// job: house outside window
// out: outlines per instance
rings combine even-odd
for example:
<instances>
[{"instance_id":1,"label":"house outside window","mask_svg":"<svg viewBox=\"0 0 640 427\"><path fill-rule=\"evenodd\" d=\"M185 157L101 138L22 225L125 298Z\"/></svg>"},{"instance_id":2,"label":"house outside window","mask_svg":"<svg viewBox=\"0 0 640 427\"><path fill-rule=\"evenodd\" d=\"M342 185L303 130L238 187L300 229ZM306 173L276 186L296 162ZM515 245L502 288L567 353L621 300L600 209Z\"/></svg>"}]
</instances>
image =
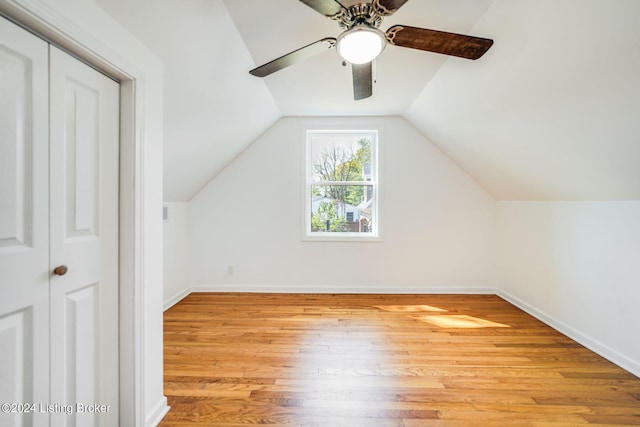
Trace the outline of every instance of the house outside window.
<instances>
[{"instance_id":1,"label":"house outside window","mask_svg":"<svg viewBox=\"0 0 640 427\"><path fill-rule=\"evenodd\" d=\"M305 240L355 241L380 240L379 184L378 169L379 154L378 156L379 139L377 130L307 130L306 134L304 234Z\"/></svg>"}]
</instances>

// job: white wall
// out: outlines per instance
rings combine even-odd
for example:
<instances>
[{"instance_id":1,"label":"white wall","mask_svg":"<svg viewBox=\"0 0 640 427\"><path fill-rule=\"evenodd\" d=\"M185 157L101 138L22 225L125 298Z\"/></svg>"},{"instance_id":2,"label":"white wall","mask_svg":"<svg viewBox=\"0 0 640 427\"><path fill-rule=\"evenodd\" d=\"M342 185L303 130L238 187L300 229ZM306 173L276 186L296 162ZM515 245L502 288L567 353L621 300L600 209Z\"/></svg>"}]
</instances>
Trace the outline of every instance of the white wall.
<instances>
[{"instance_id":1,"label":"white wall","mask_svg":"<svg viewBox=\"0 0 640 427\"><path fill-rule=\"evenodd\" d=\"M634 373L640 374L640 256L640 201L616 202L498 202L498 241L499 285L507 297L553 326Z\"/></svg>"},{"instance_id":2,"label":"white wall","mask_svg":"<svg viewBox=\"0 0 640 427\"><path fill-rule=\"evenodd\" d=\"M352 291L384 290L389 291L482 289L493 285L495 260L495 201L404 119L397 117L371 118L282 118L246 150L192 200L191 251L193 262L192 278L195 289L228 290L267 290ZM320 126L382 126L383 242L371 243L301 242L303 125Z\"/></svg>"},{"instance_id":3,"label":"white wall","mask_svg":"<svg viewBox=\"0 0 640 427\"><path fill-rule=\"evenodd\" d=\"M168 308L176 303L187 295L191 286L190 248L189 244L190 222L190 203L164 203L168 213L168 217L163 226L163 241L164 261L163 265L164 287L164 309Z\"/></svg>"}]
</instances>

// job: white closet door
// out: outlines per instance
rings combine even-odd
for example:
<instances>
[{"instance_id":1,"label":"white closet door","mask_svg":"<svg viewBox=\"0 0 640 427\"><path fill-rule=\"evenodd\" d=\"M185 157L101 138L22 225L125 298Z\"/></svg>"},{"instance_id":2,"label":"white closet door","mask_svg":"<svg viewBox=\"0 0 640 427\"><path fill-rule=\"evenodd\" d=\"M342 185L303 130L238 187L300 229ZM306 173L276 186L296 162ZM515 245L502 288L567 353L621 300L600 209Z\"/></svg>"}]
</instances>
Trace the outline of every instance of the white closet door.
<instances>
[{"instance_id":1,"label":"white closet door","mask_svg":"<svg viewBox=\"0 0 640 427\"><path fill-rule=\"evenodd\" d=\"M50 143L51 257L52 267L67 266L66 274L52 277L51 285L51 400L76 406L72 416L52 413L52 426L118 426L118 205L119 85L105 76L54 47L50 47ZM96 412L81 411L90 405L101 405Z\"/></svg>"},{"instance_id":2,"label":"white closet door","mask_svg":"<svg viewBox=\"0 0 640 427\"><path fill-rule=\"evenodd\" d=\"M49 403L49 288L48 135L48 56L46 43L13 24L0 17L0 403ZM0 411L0 426L48 426L48 413L24 413L14 406L15 412Z\"/></svg>"}]
</instances>

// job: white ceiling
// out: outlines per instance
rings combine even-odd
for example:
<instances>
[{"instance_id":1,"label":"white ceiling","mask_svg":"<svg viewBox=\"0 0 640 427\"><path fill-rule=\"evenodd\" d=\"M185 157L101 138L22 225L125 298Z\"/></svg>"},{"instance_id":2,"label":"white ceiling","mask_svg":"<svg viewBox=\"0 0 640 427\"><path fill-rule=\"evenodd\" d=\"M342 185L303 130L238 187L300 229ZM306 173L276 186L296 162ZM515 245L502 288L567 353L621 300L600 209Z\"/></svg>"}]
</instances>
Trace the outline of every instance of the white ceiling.
<instances>
[{"instance_id":1,"label":"white ceiling","mask_svg":"<svg viewBox=\"0 0 640 427\"><path fill-rule=\"evenodd\" d=\"M308 115L402 115L446 60L446 56L392 46L388 46L375 63L375 75L374 96L361 101L354 101L350 66L342 67L342 60L334 49L266 77L265 81L275 101L285 116ZM258 66L282 55L325 37L337 37L342 31L337 23L319 14L301 2L294 0L225 0L226 5L248 49ZM493 0L411 0L392 17L386 17L380 28L384 31L396 23L449 31L467 33L482 15ZM341 3L346 6L360 2L357 0L345 0Z\"/></svg>"},{"instance_id":2,"label":"white ceiling","mask_svg":"<svg viewBox=\"0 0 640 427\"><path fill-rule=\"evenodd\" d=\"M634 0L497 0L473 29L477 33L489 35L496 42L482 60L475 63L448 61L404 115L499 200L638 200L640 196L640 3Z\"/></svg>"},{"instance_id":3,"label":"white ceiling","mask_svg":"<svg viewBox=\"0 0 640 427\"><path fill-rule=\"evenodd\" d=\"M343 67L335 51L329 51L262 79L248 75L250 69L319 39L340 34L339 26L296 0L94 0L165 61L165 201L187 201L282 115L403 115L499 200L593 200L640 199L640 25L640 1L628 0L412 0L380 26L384 30L397 23L493 38L496 44L477 62L389 46L377 61L373 98L353 102L350 68ZM343 0L345 7L358 0Z\"/></svg>"},{"instance_id":4,"label":"white ceiling","mask_svg":"<svg viewBox=\"0 0 640 427\"><path fill-rule=\"evenodd\" d=\"M188 201L245 148L282 115L263 81L248 74L254 63L221 0L95 0L98 4L145 44L165 62L164 178L164 197L166 201Z\"/></svg>"}]
</instances>

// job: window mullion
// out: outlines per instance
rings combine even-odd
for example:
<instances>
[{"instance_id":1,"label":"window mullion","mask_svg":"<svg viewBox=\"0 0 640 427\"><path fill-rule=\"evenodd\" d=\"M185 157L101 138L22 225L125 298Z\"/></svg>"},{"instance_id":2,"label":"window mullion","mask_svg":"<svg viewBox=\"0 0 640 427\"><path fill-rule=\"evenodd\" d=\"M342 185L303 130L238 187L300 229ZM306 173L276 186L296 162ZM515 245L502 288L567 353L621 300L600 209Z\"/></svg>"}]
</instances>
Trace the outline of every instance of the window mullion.
<instances>
[{"instance_id":1,"label":"window mullion","mask_svg":"<svg viewBox=\"0 0 640 427\"><path fill-rule=\"evenodd\" d=\"M328 186L332 185L353 186L375 186L375 181L311 181L307 184L314 186Z\"/></svg>"}]
</instances>

